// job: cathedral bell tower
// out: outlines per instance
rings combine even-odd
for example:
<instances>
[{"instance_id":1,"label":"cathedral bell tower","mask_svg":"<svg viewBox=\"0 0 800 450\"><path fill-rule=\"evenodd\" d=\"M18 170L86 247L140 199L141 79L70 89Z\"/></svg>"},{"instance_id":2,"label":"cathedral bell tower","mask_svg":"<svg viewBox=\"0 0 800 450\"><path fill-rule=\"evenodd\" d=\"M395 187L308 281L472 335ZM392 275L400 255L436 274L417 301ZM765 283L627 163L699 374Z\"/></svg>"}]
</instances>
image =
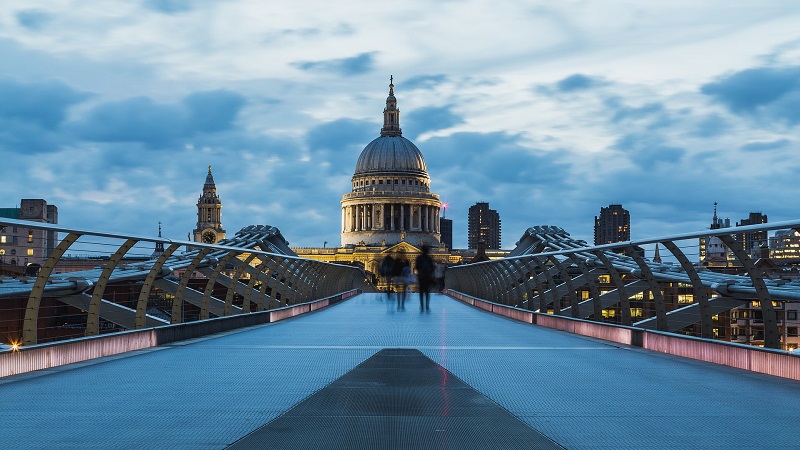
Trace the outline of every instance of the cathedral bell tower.
<instances>
[{"instance_id":1,"label":"cathedral bell tower","mask_svg":"<svg viewBox=\"0 0 800 450\"><path fill-rule=\"evenodd\" d=\"M221 216L222 203L216 192L216 186L212 174L211 167L209 164L208 173L203 188L203 192L199 199L197 204L198 214L197 226L193 233L193 241L200 242L211 244L218 242L226 237L225 231L222 227Z\"/></svg>"}]
</instances>

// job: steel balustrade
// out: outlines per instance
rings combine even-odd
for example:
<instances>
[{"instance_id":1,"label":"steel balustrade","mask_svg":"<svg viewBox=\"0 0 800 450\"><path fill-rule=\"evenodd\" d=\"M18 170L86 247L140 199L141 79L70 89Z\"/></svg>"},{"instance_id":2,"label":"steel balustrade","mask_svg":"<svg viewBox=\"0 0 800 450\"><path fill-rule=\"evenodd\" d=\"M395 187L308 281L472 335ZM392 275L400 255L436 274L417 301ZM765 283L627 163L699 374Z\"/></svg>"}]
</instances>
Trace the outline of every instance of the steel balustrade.
<instances>
[{"instance_id":1,"label":"steel balustrade","mask_svg":"<svg viewBox=\"0 0 800 450\"><path fill-rule=\"evenodd\" d=\"M620 308L620 320L623 325L673 332L699 323L701 338L713 338L713 316L753 301L759 302L764 321L764 346L771 348L780 348L780 337L774 302L800 302L800 281L768 279L756 268L753 260L741 247L734 235L750 232L783 229L800 230L800 220L712 230L641 240L593 246L573 239L562 228L547 226L530 228L506 259L449 267L447 274L447 288L473 297L547 314L552 304L552 314L603 321L602 310L615 306ZM735 257L746 275L734 275L716 272L693 264L675 242L691 240L696 246L698 238L718 237ZM693 302L668 312L663 290L664 283L680 283L692 287ZM632 322L630 298L647 290L651 293L650 301L655 315ZM678 264L653 262L643 257L641 245L662 244L674 257ZM608 275L614 290L600 293L598 275ZM582 302L578 297L577 291L586 287L590 297ZM563 299L571 306L562 309Z\"/></svg>"},{"instance_id":2,"label":"steel balustrade","mask_svg":"<svg viewBox=\"0 0 800 450\"><path fill-rule=\"evenodd\" d=\"M124 329L137 329L169 324L164 320L147 314L148 299L154 287L174 296L170 311L170 323L184 323L184 304L189 303L199 308L199 319L245 313L283 307L332 296L354 289L374 291L364 271L358 267L327 263L295 257L276 227L250 226L243 229L232 238L213 244L113 233L70 229L56 225L10 219L0 219L0 227L11 226L66 234L39 269L32 285L26 277L0 279L0 302L5 298L18 299L27 298L22 326L22 345L31 345L39 342L39 312L44 298L53 298L84 310L86 314L85 336L99 335L101 319L109 321ZM116 241L104 267L65 273L53 273L57 265L81 238L98 238ZM104 298L108 286L124 282L139 287L133 309ZM168 246L159 257L131 264L120 264L133 248L140 243L151 244L160 243ZM223 286L227 289L223 298L214 297L215 286ZM189 286L191 280L205 284L199 291ZM179 253L180 247L187 247L187 252ZM240 298L242 307L233 304ZM194 277L197 272L206 278Z\"/></svg>"}]
</instances>

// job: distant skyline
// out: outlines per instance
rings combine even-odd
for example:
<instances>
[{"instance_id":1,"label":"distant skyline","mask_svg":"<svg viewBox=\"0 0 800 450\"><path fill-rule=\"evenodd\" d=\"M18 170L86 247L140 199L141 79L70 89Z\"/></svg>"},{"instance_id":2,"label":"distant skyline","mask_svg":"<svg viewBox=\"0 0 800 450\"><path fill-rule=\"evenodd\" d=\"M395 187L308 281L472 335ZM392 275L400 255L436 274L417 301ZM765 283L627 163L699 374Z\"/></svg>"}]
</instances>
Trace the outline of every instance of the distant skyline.
<instances>
[{"instance_id":1,"label":"distant skyline","mask_svg":"<svg viewBox=\"0 0 800 450\"><path fill-rule=\"evenodd\" d=\"M380 3L356 1L273 4L256 1L148 0L123 2L7 0L0 14L0 157L4 163L2 207L15 207L21 198L42 198L58 207L61 226L156 236L161 221L164 237L183 240L196 224L196 205L210 164L223 205L222 222L229 235L250 224L277 226L293 246L317 247L340 240L340 205L361 150L379 134L389 79L393 75L403 132L425 155L432 190L448 205L446 217L453 220L453 247L467 248L467 209L478 201L489 202L503 220L503 248L510 249L530 225L558 225L577 239L592 242L594 219L602 207L618 203L630 211L632 240L708 229L716 200L719 216L737 221L762 211L774 222L799 218L797 176L800 170L800 1L588 1L491 3L470 1Z\"/></svg>"}]
</instances>

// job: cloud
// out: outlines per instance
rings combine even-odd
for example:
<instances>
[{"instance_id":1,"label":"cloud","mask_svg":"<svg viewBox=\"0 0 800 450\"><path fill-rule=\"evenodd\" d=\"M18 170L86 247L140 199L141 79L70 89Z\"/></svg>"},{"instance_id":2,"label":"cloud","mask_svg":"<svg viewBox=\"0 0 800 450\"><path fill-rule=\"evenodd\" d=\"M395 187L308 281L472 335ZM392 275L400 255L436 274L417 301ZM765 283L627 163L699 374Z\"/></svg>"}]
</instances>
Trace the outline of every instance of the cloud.
<instances>
[{"instance_id":1,"label":"cloud","mask_svg":"<svg viewBox=\"0 0 800 450\"><path fill-rule=\"evenodd\" d=\"M419 145L430 171L436 168L450 174L449 183L468 183L490 191L494 185L506 183L520 183L532 185L545 185L555 180L560 180L569 170L569 165L558 161L549 154L523 146L521 136L502 132L479 133L473 132L461 132L449 136L432 138Z\"/></svg>"},{"instance_id":2,"label":"cloud","mask_svg":"<svg viewBox=\"0 0 800 450\"><path fill-rule=\"evenodd\" d=\"M324 161L327 165L326 172L343 173L351 174L360 153L369 142L379 136L379 130L374 122L349 119L340 119L318 125L307 132L305 139L313 162Z\"/></svg>"},{"instance_id":3,"label":"cloud","mask_svg":"<svg viewBox=\"0 0 800 450\"><path fill-rule=\"evenodd\" d=\"M190 11L193 6L191 0L147 0L143 3L145 7L151 10L167 14L175 14Z\"/></svg>"},{"instance_id":4,"label":"cloud","mask_svg":"<svg viewBox=\"0 0 800 450\"><path fill-rule=\"evenodd\" d=\"M186 97L183 102L187 107L189 115L188 121L192 129L204 132L214 132L229 129L232 125L242 107L244 106L245 100L241 95L225 90L217 90L215 91L197 92Z\"/></svg>"},{"instance_id":5,"label":"cloud","mask_svg":"<svg viewBox=\"0 0 800 450\"><path fill-rule=\"evenodd\" d=\"M610 119L611 122L618 123L629 121L638 121L646 119L651 119L655 116L659 121L661 114L665 112L664 105L655 102L647 103L638 107L630 107L622 103L621 99L617 97L605 99L604 104L612 113Z\"/></svg>"},{"instance_id":6,"label":"cloud","mask_svg":"<svg viewBox=\"0 0 800 450\"><path fill-rule=\"evenodd\" d=\"M64 134L60 128L66 119L70 108L88 98L89 94L77 91L60 82L21 83L11 79L0 79L0 141L0 149L15 153L36 153L51 152L71 142L73 138Z\"/></svg>"},{"instance_id":7,"label":"cloud","mask_svg":"<svg viewBox=\"0 0 800 450\"><path fill-rule=\"evenodd\" d=\"M573 74L557 82L556 85L557 89L562 92L569 92L586 89L604 84L600 80L581 74Z\"/></svg>"},{"instance_id":8,"label":"cloud","mask_svg":"<svg viewBox=\"0 0 800 450\"><path fill-rule=\"evenodd\" d=\"M223 90L194 93L188 96L179 104L159 104L147 97L137 97L102 104L89 111L84 118L74 124L74 129L80 138L91 141L106 142L138 142L150 147L161 147L175 144L180 139L188 138L200 133L213 133L230 129L244 103L244 99L239 94Z\"/></svg>"},{"instance_id":9,"label":"cloud","mask_svg":"<svg viewBox=\"0 0 800 450\"><path fill-rule=\"evenodd\" d=\"M727 130L729 126L725 120L717 114L713 114L697 121L689 133L694 136L704 138L715 137L720 135Z\"/></svg>"},{"instance_id":10,"label":"cloud","mask_svg":"<svg viewBox=\"0 0 800 450\"><path fill-rule=\"evenodd\" d=\"M655 165L663 163L677 164L686 153L685 149L668 145L664 141L662 137L651 133L643 132L645 133L633 133L624 135L615 142L614 147L624 153L629 159L633 163L643 169L653 169Z\"/></svg>"},{"instance_id":11,"label":"cloud","mask_svg":"<svg viewBox=\"0 0 800 450\"><path fill-rule=\"evenodd\" d=\"M83 101L90 96L86 93L77 91L62 83L56 81L32 83L22 83L8 79L0 79L0 119L8 119L34 123L41 127L51 130L60 126L65 119L69 108L74 105Z\"/></svg>"},{"instance_id":12,"label":"cloud","mask_svg":"<svg viewBox=\"0 0 800 450\"><path fill-rule=\"evenodd\" d=\"M40 153L51 152L58 149L63 145L68 143L72 140L62 136L58 133L42 127L35 123L0 119L0 149L19 154Z\"/></svg>"},{"instance_id":13,"label":"cloud","mask_svg":"<svg viewBox=\"0 0 800 450\"><path fill-rule=\"evenodd\" d=\"M421 75L412 77L407 80L398 80L398 86L402 86L403 90L424 89L431 89L448 81L448 77L443 74L438 74L434 75Z\"/></svg>"},{"instance_id":14,"label":"cloud","mask_svg":"<svg viewBox=\"0 0 800 450\"><path fill-rule=\"evenodd\" d=\"M51 15L45 12L37 10L23 10L16 13L17 22L22 26L30 30L35 31L41 30L51 19Z\"/></svg>"},{"instance_id":15,"label":"cloud","mask_svg":"<svg viewBox=\"0 0 800 450\"><path fill-rule=\"evenodd\" d=\"M752 142L744 145L740 148L744 151L755 152L767 151L771 150L784 148L793 142L787 139L778 139L780 140L768 141Z\"/></svg>"},{"instance_id":16,"label":"cloud","mask_svg":"<svg viewBox=\"0 0 800 450\"><path fill-rule=\"evenodd\" d=\"M777 120L793 125L800 123L800 65L780 68L770 67L752 68L737 72L720 78L716 81L703 85L700 90L704 94L709 96L715 101L723 105L736 114L745 115L756 115L768 120Z\"/></svg>"},{"instance_id":17,"label":"cloud","mask_svg":"<svg viewBox=\"0 0 800 450\"><path fill-rule=\"evenodd\" d=\"M366 52L353 57L327 60L321 61L309 61L292 63L294 66L304 71L323 72L331 72L343 75L357 75L366 73L372 70L374 63L374 59L376 52Z\"/></svg>"},{"instance_id":18,"label":"cloud","mask_svg":"<svg viewBox=\"0 0 800 450\"><path fill-rule=\"evenodd\" d=\"M415 109L401 120L401 124L405 134L409 136L418 136L426 132L445 129L464 123L463 117L457 114L453 113L451 106L444 106L442 107L426 107Z\"/></svg>"}]
</instances>

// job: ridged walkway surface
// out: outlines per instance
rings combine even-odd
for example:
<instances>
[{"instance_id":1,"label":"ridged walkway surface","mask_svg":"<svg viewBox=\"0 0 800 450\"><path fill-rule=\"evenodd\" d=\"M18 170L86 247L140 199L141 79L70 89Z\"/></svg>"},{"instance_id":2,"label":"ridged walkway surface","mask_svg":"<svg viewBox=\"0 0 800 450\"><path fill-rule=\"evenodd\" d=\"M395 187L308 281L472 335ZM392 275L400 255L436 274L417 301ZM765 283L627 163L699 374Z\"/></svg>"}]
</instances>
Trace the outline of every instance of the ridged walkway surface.
<instances>
[{"instance_id":1,"label":"ridged walkway surface","mask_svg":"<svg viewBox=\"0 0 800 450\"><path fill-rule=\"evenodd\" d=\"M438 295L432 298L430 311L421 312L415 297L409 297L404 311L381 295L364 294L324 310L285 321L53 370L0 379L0 448L141 448L145 449L290 448L300 442L311 448L487 448L484 436L505 435L507 439L492 438L492 448L549 448L560 446L572 449L800 449L800 383L595 340L500 318ZM278 439L276 433L300 434L301 439ZM464 440L465 427L475 437Z\"/></svg>"}]
</instances>

